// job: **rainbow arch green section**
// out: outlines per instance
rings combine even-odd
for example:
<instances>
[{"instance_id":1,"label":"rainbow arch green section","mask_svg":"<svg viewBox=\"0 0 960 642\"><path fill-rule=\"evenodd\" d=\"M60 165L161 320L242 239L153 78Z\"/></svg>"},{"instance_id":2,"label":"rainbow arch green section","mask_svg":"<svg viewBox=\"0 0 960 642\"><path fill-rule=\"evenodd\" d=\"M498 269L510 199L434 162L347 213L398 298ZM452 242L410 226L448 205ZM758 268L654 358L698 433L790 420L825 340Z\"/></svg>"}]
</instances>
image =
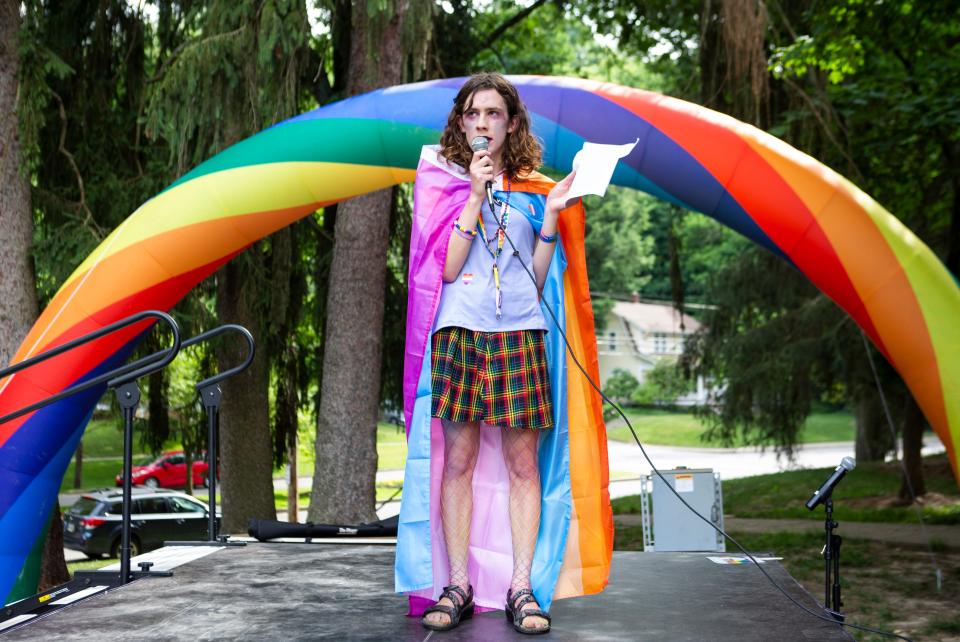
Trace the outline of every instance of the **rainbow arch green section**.
<instances>
[{"instance_id":1,"label":"rainbow arch green section","mask_svg":"<svg viewBox=\"0 0 960 642\"><path fill-rule=\"evenodd\" d=\"M415 169L421 146L437 143L439 131L420 126L390 121L349 118L303 120L275 126L233 146L197 167L172 184L170 189L200 177L246 166L294 162L319 162L352 165L371 165Z\"/></svg>"}]
</instances>

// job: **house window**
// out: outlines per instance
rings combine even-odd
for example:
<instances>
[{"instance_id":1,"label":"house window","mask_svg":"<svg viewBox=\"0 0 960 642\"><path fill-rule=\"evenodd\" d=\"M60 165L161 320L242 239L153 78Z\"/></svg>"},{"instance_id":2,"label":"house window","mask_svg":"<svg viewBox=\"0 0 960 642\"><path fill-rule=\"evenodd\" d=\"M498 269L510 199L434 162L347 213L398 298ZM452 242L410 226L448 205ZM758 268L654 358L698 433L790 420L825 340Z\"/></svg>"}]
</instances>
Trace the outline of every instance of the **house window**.
<instances>
[{"instance_id":1,"label":"house window","mask_svg":"<svg viewBox=\"0 0 960 642\"><path fill-rule=\"evenodd\" d=\"M653 334L654 344L654 353L661 354L666 352L666 334L657 332Z\"/></svg>"}]
</instances>

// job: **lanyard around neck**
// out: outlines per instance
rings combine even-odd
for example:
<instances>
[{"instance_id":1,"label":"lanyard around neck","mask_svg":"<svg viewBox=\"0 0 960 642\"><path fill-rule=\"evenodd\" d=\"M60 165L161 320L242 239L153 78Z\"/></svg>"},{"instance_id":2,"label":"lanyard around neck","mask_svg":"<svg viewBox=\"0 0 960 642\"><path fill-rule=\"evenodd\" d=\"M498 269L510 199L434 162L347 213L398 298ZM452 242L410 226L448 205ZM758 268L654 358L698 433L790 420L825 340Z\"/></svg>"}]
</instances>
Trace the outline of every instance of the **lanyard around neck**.
<instances>
[{"instance_id":1,"label":"lanyard around neck","mask_svg":"<svg viewBox=\"0 0 960 642\"><path fill-rule=\"evenodd\" d=\"M492 210L493 215L498 224L498 228L496 232L496 251L491 249L481 211L478 218L478 230L484 246L493 259L492 268L496 290L496 316L498 320L502 317L502 294L498 261L503 248L506 235L505 231L509 221L509 205L511 193L511 185L509 177L506 177L506 199L505 203L496 198L493 206L502 205L501 216L497 219L496 212Z\"/></svg>"},{"instance_id":2,"label":"lanyard around neck","mask_svg":"<svg viewBox=\"0 0 960 642\"><path fill-rule=\"evenodd\" d=\"M495 220L498 224L498 228L496 232L496 252L491 249L484 222L483 220L482 209L478 217L478 230L485 247L496 263L502 251L505 239L505 231L508 225L509 219L509 206L511 194L511 186L510 179L507 177L506 194L506 201L504 202L494 198L494 207L498 205L502 206L500 219L498 219L495 211L491 210Z\"/></svg>"}]
</instances>

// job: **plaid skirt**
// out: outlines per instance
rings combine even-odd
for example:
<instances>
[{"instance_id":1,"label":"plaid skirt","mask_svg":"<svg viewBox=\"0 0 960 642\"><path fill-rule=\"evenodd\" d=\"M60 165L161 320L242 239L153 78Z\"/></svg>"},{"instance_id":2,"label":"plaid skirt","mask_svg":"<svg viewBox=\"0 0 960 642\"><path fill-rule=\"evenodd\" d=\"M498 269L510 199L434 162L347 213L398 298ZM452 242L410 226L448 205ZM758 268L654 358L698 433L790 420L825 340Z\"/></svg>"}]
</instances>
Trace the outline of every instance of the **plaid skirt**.
<instances>
[{"instance_id":1,"label":"plaid skirt","mask_svg":"<svg viewBox=\"0 0 960 642\"><path fill-rule=\"evenodd\" d=\"M501 332L480 332L458 327L445 327L432 335L432 416L457 422L482 421L495 426L529 429L548 429L554 426L543 330L524 330Z\"/></svg>"}]
</instances>

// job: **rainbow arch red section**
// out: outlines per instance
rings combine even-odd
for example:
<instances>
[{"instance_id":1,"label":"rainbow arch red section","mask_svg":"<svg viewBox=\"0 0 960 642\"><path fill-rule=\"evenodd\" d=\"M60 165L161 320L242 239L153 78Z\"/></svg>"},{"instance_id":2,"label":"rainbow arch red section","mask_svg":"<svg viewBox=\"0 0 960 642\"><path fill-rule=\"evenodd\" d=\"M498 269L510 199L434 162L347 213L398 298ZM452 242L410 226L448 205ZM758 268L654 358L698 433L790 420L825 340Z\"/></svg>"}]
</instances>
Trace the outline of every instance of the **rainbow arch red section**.
<instances>
[{"instance_id":1,"label":"rainbow arch red section","mask_svg":"<svg viewBox=\"0 0 960 642\"><path fill-rule=\"evenodd\" d=\"M960 287L934 254L892 215L839 174L770 135L721 114L663 95L609 84L567 78L513 77L530 111L549 166L565 171L583 141L617 143L640 138L637 148L618 166L613 182L644 191L711 216L792 263L857 322L904 378L945 446L957 474L956 443L960 427ZM230 148L194 169L134 212L75 271L41 315L14 360L23 359L137 311L170 308L196 284L250 244L326 204L412 179L422 145L436 142L461 78L388 88L332 104L283 122ZM0 427L0 594L9 600L30 592L31 553L54 504L61 479L97 396L89 393ZM136 337L132 333L107 339L0 382L0 415L62 389L125 357Z\"/></svg>"}]
</instances>

